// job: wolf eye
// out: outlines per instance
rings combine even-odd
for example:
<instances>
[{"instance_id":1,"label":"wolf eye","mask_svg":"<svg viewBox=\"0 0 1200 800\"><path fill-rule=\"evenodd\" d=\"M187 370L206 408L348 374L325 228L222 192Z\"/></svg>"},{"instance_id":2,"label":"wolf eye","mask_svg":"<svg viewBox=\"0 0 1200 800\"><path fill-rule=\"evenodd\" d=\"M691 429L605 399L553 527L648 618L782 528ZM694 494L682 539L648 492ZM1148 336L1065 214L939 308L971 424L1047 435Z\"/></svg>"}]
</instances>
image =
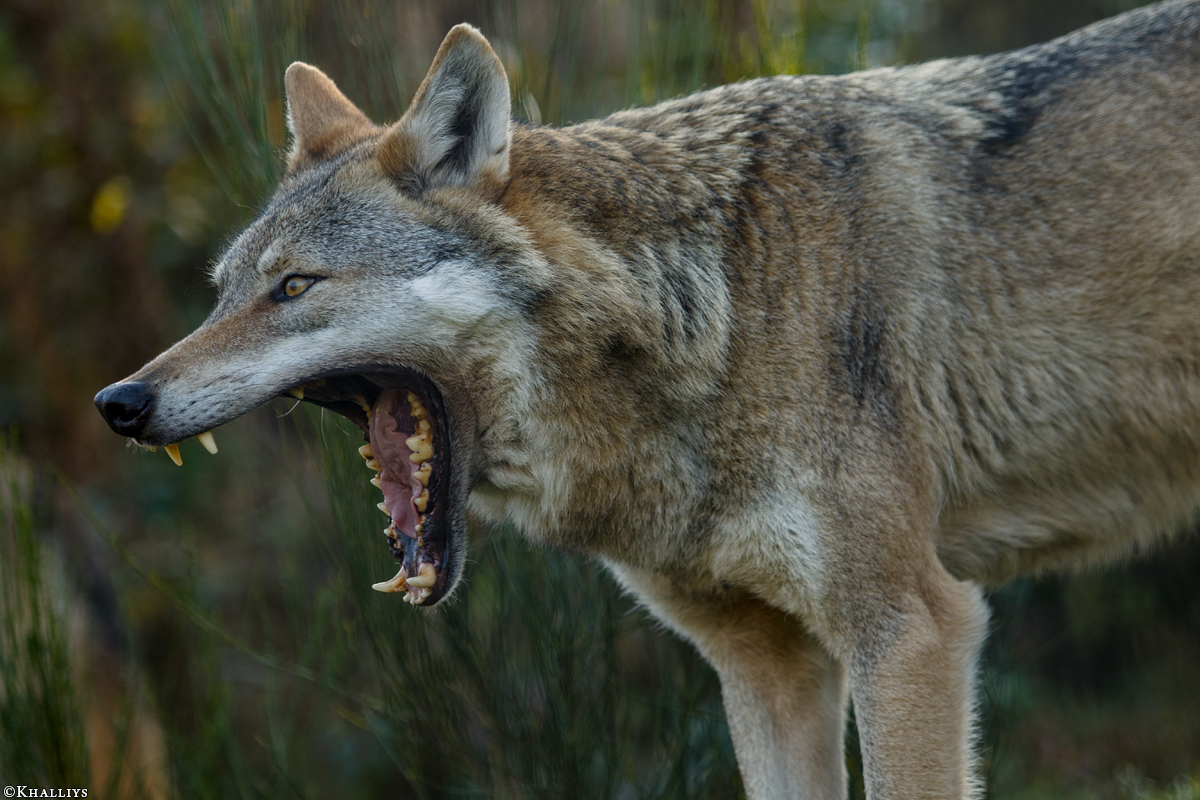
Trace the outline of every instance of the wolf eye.
<instances>
[{"instance_id":1,"label":"wolf eye","mask_svg":"<svg viewBox=\"0 0 1200 800\"><path fill-rule=\"evenodd\" d=\"M312 285L316 282L316 279L304 276L294 275L285 279L281 287L282 293L288 297L295 297L303 293Z\"/></svg>"}]
</instances>

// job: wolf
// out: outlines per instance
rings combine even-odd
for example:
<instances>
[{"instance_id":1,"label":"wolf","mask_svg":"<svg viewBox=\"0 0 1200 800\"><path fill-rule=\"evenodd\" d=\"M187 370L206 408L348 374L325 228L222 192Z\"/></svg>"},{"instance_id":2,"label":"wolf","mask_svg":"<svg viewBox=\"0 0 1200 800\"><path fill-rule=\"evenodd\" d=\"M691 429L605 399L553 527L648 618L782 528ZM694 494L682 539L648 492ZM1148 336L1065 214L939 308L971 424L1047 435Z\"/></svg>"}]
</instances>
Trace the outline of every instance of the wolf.
<instances>
[{"instance_id":1,"label":"wolf","mask_svg":"<svg viewBox=\"0 0 1200 800\"><path fill-rule=\"evenodd\" d=\"M1175 0L1143 8L1027 50L840 75L754 79L560 129L512 121L506 71L482 34L466 24L451 29L405 114L394 125L374 125L319 69L297 62L285 74L290 144L286 173L265 209L213 267L218 303L199 329L94 400L115 432L172 451L193 435L215 450L209 430L278 396L292 395L343 414L360 426L399 573L375 587L425 607L445 600L463 577L466 515L511 521L532 540L595 556L660 620L691 642L718 672L733 740L749 798L844 798L843 734L850 701L858 722L869 798L965 798L981 793L973 752L973 680L989 617L982 591L1021 573L1123 557L1192 526L1200 506L1200 1Z\"/></svg>"}]
</instances>

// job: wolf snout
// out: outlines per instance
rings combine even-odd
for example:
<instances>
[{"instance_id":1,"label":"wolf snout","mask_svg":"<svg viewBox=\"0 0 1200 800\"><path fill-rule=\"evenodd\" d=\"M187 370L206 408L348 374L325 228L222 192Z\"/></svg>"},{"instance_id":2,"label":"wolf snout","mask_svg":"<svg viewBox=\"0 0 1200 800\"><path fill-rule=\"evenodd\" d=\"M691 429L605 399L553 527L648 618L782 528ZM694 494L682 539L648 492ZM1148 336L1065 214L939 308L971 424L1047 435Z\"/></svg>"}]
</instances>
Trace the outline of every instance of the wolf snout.
<instances>
[{"instance_id":1,"label":"wolf snout","mask_svg":"<svg viewBox=\"0 0 1200 800\"><path fill-rule=\"evenodd\" d=\"M136 438L140 436L154 409L155 397L146 383L140 382L115 383L103 389L95 396L94 401L101 414L112 429L118 434Z\"/></svg>"}]
</instances>

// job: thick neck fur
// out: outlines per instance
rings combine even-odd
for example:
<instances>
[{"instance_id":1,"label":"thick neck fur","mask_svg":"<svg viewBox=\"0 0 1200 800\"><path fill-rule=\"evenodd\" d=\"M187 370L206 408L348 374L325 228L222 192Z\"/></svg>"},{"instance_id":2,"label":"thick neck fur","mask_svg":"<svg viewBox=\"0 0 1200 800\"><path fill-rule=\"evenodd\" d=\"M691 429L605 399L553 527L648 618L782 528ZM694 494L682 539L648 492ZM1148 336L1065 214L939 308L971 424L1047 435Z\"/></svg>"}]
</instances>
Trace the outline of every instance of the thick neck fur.
<instances>
[{"instance_id":1,"label":"thick neck fur","mask_svg":"<svg viewBox=\"0 0 1200 800\"><path fill-rule=\"evenodd\" d=\"M505 511L533 536L630 558L640 530L671 531L685 548L701 546L709 518L702 508L713 491L746 480L756 454L742 452L737 432L748 412L730 404L737 394L722 390L737 380L733 282L762 246L760 232L738 223L748 212L739 157L739 139L752 135L741 112L724 121L707 144L688 132L678 138L611 120L564 129L518 128L513 135L511 184L500 203L527 233L546 265L530 312L540 333L537 358L542 385L524 431L542 497L510 498ZM657 519L664 508L682 512L678 520ZM726 462L712 463L712 452L724 452Z\"/></svg>"}]
</instances>

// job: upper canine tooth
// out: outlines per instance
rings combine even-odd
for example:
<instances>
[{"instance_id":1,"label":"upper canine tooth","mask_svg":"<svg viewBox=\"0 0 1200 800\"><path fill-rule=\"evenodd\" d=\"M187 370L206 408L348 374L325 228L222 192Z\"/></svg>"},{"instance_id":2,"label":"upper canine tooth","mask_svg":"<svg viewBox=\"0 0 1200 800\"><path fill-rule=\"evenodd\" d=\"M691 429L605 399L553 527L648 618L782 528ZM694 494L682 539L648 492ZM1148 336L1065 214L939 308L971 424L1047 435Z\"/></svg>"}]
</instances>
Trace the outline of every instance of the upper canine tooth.
<instances>
[{"instance_id":1,"label":"upper canine tooth","mask_svg":"<svg viewBox=\"0 0 1200 800\"><path fill-rule=\"evenodd\" d=\"M288 393L290 394L298 400L303 400L304 396L304 387L296 387L288 389Z\"/></svg>"},{"instance_id":2,"label":"upper canine tooth","mask_svg":"<svg viewBox=\"0 0 1200 800\"><path fill-rule=\"evenodd\" d=\"M405 590L406 572L402 567L393 578L387 581L373 584L372 588L377 591L385 593L396 593Z\"/></svg>"},{"instance_id":3,"label":"upper canine tooth","mask_svg":"<svg viewBox=\"0 0 1200 800\"><path fill-rule=\"evenodd\" d=\"M163 446L165 450L173 462L178 466L182 466L182 460L177 442Z\"/></svg>"},{"instance_id":4,"label":"upper canine tooth","mask_svg":"<svg viewBox=\"0 0 1200 800\"><path fill-rule=\"evenodd\" d=\"M417 471L413 473L423 486L428 486L431 473L432 465L428 463L423 463Z\"/></svg>"},{"instance_id":5,"label":"upper canine tooth","mask_svg":"<svg viewBox=\"0 0 1200 800\"><path fill-rule=\"evenodd\" d=\"M198 435L197 438L206 450L211 454L217 454L218 450L214 437L211 431L207 431Z\"/></svg>"},{"instance_id":6,"label":"upper canine tooth","mask_svg":"<svg viewBox=\"0 0 1200 800\"><path fill-rule=\"evenodd\" d=\"M364 459L370 459L374 457L373 448L369 443L363 445L358 448L358 451Z\"/></svg>"},{"instance_id":7,"label":"upper canine tooth","mask_svg":"<svg viewBox=\"0 0 1200 800\"><path fill-rule=\"evenodd\" d=\"M431 563L426 562L421 564L419 568L418 575L408 579L408 585L411 587L424 588L433 586L436 581L437 575L436 570Z\"/></svg>"}]
</instances>

